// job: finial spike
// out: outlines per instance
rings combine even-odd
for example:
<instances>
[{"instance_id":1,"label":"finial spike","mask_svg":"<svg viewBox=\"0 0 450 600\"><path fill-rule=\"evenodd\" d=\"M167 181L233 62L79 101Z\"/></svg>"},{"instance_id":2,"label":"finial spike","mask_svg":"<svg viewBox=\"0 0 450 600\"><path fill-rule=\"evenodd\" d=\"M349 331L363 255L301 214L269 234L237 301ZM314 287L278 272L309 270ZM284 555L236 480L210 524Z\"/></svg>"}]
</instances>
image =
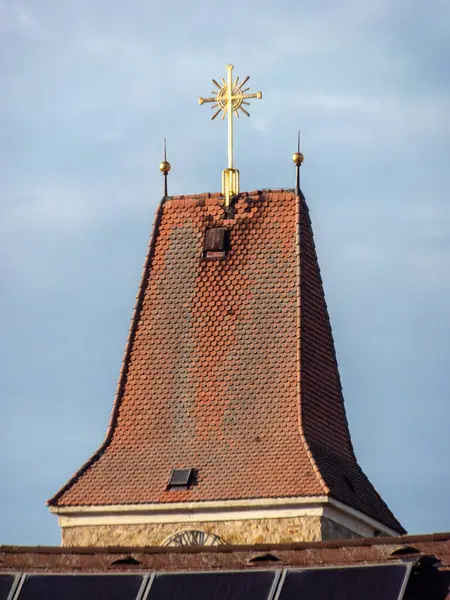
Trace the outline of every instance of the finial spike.
<instances>
[{"instance_id":1,"label":"finial spike","mask_svg":"<svg viewBox=\"0 0 450 600\"><path fill-rule=\"evenodd\" d=\"M167 198L168 194L167 176L171 168L171 166L167 159L166 137L164 137L164 160L160 163L159 168L162 173L164 177L164 198Z\"/></svg>"},{"instance_id":2,"label":"finial spike","mask_svg":"<svg viewBox=\"0 0 450 600\"><path fill-rule=\"evenodd\" d=\"M294 163L296 167L296 195L298 196L301 194L300 189L300 169L302 162L303 164L304 157L300 150L300 130L298 130L297 148L297 152L293 154L292 158Z\"/></svg>"}]
</instances>

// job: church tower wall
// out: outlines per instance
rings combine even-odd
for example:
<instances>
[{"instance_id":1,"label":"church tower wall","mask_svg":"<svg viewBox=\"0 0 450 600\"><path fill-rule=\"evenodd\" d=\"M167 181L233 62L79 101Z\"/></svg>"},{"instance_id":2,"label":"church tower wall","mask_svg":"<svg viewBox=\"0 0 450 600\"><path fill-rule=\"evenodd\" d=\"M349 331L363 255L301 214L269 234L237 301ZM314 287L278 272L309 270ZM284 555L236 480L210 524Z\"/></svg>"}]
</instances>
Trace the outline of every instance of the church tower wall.
<instances>
[{"instance_id":1,"label":"church tower wall","mask_svg":"<svg viewBox=\"0 0 450 600\"><path fill-rule=\"evenodd\" d=\"M217 536L229 544L288 543L294 542L321 541L337 539L354 539L362 536L344 526L322 517L314 516L303 517L256 519L248 518L244 520L223 522L196 522L153 524L82 526L62 528L62 545L67 546L153 546L164 545L169 538L184 531L194 530Z\"/></svg>"}]
</instances>

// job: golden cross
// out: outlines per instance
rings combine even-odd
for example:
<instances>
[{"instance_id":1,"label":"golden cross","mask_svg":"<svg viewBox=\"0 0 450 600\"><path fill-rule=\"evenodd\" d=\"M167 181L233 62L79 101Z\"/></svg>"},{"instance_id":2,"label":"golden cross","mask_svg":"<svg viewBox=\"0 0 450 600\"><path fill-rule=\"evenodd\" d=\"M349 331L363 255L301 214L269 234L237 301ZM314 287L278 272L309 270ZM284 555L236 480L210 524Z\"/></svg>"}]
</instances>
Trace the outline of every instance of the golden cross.
<instances>
[{"instance_id":1,"label":"golden cross","mask_svg":"<svg viewBox=\"0 0 450 600\"><path fill-rule=\"evenodd\" d=\"M246 100L254 98L261 99L263 95L261 91L254 93L246 93L250 88L248 87L244 89L244 85L249 81L249 75L239 84L239 77L233 80L233 65L230 64L226 66L227 70L227 81L222 77L222 87L216 80L212 80L217 89L212 91L213 97L207 98L199 97L198 104L213 103L212 109L217 109L211 118L213 121L222 111L222 121L227 115L228 119L228 167L223 173L223 187L222 191L226 199L226 205L228 206L231 197L239 192L239 171L233 167L233 115L239 117L239 110L248 117L251 114L242 106L251 104Z\"/></svg>"}]
</instances>

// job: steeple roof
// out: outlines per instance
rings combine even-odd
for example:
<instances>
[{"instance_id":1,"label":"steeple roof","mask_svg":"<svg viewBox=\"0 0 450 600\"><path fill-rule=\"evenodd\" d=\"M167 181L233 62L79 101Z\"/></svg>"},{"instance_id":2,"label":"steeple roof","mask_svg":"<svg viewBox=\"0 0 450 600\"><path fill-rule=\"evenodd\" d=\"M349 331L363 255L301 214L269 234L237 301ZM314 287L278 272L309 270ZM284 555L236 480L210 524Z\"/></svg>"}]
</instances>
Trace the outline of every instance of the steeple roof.
<instances>
[{"instance_id":1,"label":"steeple roof","mask_svg":"<svg viewBox=\"0 0 450 600\"><path fill-rule=\"evenodd\" d=\"M404 531L357 463L350 438L332 336L307 205L301 194L280 190L241 194L232 204L232 215L225 216L219 195L180 197L162 201L157 211L128 338L110 423L103 445L50 501L50 505L65 507L318 496L330 496L367 515L398 532ZM205 232L213 227L227 229L229 242L225 255L204 252ZM195 482L187 489L166 489L170 472L177 468L195 468Z\"/></svg>"}]
</instances>

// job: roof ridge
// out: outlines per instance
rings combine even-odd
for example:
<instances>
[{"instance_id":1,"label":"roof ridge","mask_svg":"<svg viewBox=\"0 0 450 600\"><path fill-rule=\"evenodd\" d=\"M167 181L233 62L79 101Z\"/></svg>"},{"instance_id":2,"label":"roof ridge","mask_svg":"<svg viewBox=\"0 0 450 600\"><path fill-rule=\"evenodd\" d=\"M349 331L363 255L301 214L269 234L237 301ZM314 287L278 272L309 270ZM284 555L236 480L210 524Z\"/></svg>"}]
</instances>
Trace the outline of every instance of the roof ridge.
<instances>
[{"instance_id":1,"label":"roof ridge","mask_svg":"<svg viewBox=\"0 0 450 600\"><path fill-rule=\"evenodd\" d=\"M213 204L224 205L225 199L221 192L202 192L204 193L190 194L185 194L170 196L167 197L167 201L169 205L180 206L201 206L205 204ZM264 193L294 193L294 188L263 188L261 189L240 192L233 197L233 202L241 198L248 198L257 197Z\"/></svg>"},{"instance_id":2,"label":"roof ridge","mask_svg":"<svg viewBox=\"0 0 450 600\"><path fill-rule=\"evenodd\" d=\"M111 441L116 424L118 412L124 389L124 385L126 377L126 373L134 339L134 335L137 327L148 281L158 233L162 217L164 205L167 197L163 197L160 201L153 222L147 252L144 263L141 276L126 342L121 366L112 408L104 440L100 446L70 478L47 502L48 506L56 504L58 500L90 466L99 459L106 449Z\"/></svg>"},{"instance_id":3,"label":"roof ridge","mask_svg":"<svg viewBox=\"0 0 450 600\"><path fill-rule=\"evenodd\" d=\"M320 265L318 258L311 218L309 208L305 198L303 196L303 205L306 210L306 216L309 224L310 232L310 240L315 257L315 266L317 270L316 276L322 291L321 298L323 302L324 310L324 316L326 321L328 334L329 334L331 343L331 350L335 367L335 371L334 375L337 381L340 392L343 411L343 416L345 423L346 440L348 445L348 449L356 463L357 460L350 434L350 429L345 406L343 391L339 367L330 316L326 299L323 280Z\"/></svg>"},{"instance_id":4,"label":"roof ridge","mask_svg":"<svg viewBox=\"0 0 450 600\"><path fill-rule=\"evenodd\" d=\"M301 225L300 227L302 205L306 206L306 202L303 196L296 194L296 271L297 321L297 384L298 406L298 421L300 437L314 472L318 479L326 495L330 495L330 490L323 477L311 450L305 434L302 416L301 370L302 358L301 353L302 339L301 330L302 308L301 277L302 277L301 268Z\"/></svg>"}]
</instances>

